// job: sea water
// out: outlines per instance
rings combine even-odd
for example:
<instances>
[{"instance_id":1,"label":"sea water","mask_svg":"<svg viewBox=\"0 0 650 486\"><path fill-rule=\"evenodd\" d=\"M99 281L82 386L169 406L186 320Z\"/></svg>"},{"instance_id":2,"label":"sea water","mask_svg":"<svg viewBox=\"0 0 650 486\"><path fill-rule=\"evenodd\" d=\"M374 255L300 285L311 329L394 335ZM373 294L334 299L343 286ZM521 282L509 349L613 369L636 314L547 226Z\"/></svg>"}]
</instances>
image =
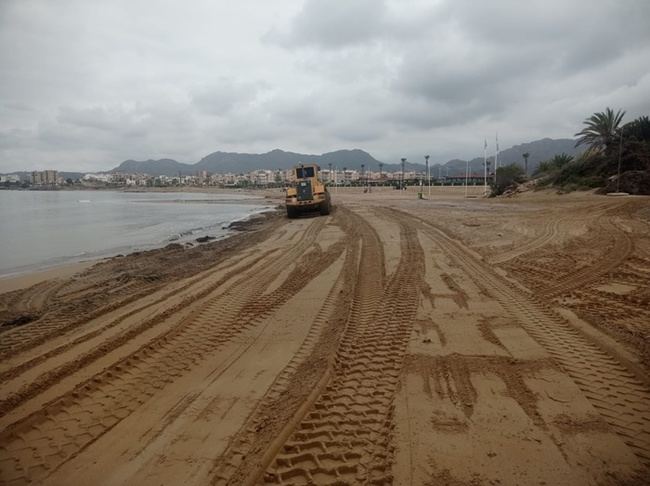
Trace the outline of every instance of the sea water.
<instances>
[{"instance_id":1,"label":"sea water","mask_svg":"<svg viewBox=\"0 0 650 486\"><path fill-rule=\"evenodd\" d=\"M109 191L10 191L0 191L0 276L35 270L69 262L86 260L164 246L172 242L188 242L202 236L224 237L228 232L227 227L231 222L244 219L256 213L270 209L270 204L263 199L240 194L158 193L140 193Z\"/></svg>"}]
</instances>

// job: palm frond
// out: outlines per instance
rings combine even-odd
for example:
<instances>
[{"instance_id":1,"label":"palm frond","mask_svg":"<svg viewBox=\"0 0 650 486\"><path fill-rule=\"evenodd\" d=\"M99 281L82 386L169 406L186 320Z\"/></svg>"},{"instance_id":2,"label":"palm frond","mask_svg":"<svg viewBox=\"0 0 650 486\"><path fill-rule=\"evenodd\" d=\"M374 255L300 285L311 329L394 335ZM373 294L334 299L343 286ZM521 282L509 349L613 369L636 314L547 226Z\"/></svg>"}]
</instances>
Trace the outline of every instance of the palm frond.
<instances>
[{"instance_id":1,"label":"palm frond","mask_svg":"<svg viewBox=\"0 0 650 486\"><path fill-rule=\"evenodd\" d=\"M582 130L574 135L578 138L575 145L577 147L584 144L589 145L588 152L603 150L610 146L619 129L619 126L626 112L620 109L615 113L611 108L607 107L604 112L595 113L583 122L585 126Z\"/></svg>"}]
</instances>

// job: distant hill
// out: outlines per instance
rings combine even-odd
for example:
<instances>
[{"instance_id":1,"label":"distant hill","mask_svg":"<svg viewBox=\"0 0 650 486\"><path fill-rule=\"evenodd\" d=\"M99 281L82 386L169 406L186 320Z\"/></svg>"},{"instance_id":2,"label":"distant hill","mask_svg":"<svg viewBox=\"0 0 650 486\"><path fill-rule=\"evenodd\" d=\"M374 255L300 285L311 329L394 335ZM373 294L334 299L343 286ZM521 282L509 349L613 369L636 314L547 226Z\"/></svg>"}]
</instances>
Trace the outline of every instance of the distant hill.
<instances>
[{"instance_id":1,"label":"distant hill","mask_svg":"<svg viewBox=\"0 0 650 486\"><path fill-rule=\"evenodd\" d=\"M367 170L378 170L379 161L361 149L340 150L319 155L295 153L276 149L266 153L260 154L234 153L217 151L206 156L194 164L188 164L169 159L139 161L129 160L123 162L110 172L146 173L152 175L192 175L204 170L211 173L220 172L249 172L256 169L287 169L299 163L317 163L323 168L327 168L329 163L334 167L360 170L363 163ZM555 139L546 138L539 140L514 146L499 152L499 166L514 163L523 166L523 153L529 152L529 172L532 173L541 162L563 152L574 156L581 151L574 147L575 141L571 139ZM459 175L465 172L466 160L454 159L441 164L431 162L432 176L436 176L439 166L443 175ZM483 157L478 157L469 161L472 172L482 172ZM406 162L406 170L424 171L424 164ZM400 163L383 165L383 170L388 172L400 170ZM491 153L488 158L492 161L495 154Z\"/></svg>"},{"instance_id":2,"label":"distant hill","mask_svg":"<svg viewBox=\"0 0 650 486\"><path fill-rule=\"evenodd\" d=\"M523 153L529 153L528 166L529 174L532 174L541 162L548 160L555 155L563 153L570 155L575 156L583 152L584 148L575 148L575 140L571 139L555 139L545 138L543 139L514 146L499 152L499 166L508 165L514 163L524 168L524 164ZM461 175L465 173L466 167L466 160L455 159L442 164L443 170L448 167L449 175ZM483 169L483 157L482 156L470 160L470 170L473 172L481 172ZM491 163L491 168L493 168L494 158L494 150L488 153L488 159Z\"/></svg>"},{"instance_id":3,"label":"distant hill","mask_svg":"<svg viewBox=\"0 0 650 486\"><path fill-rule=\"evenodd\" d=\"M524 167L524 160L522 155L529 152L528 167L529 173L533 172L541 162L548 160L554 156L563 153L573 156L576 156L584 151L584 147L575 148L575 140L571 139L555 139L545 138L543 139L514 146L499 153L499 165L506 165L514 163ZM482 158L472 159L471 163L482 163Z\"/></svg>"},{"instance_id":4,"label":"distant hill","mask_svg":"<svg viewBox=\"0 0 650 486\"><path fill-rule=\"evenodd\" d=\"M155 176L162 175L174 176L180 173L183 175L193 175L196 171L193 165L181 163L171 159L164 159L154 160L150 159L145 161L126 160L109 172L138 173L144 173Z\"/></svg>"},{"instance_id":5,"label":"distant hill","mask_svg":"<svg viewBox=\"0 0 650 486\"><path fill-rule=\"evenodd\" d=\"M247 154L224 152L215 152L208 155L195 164L186 164L170 159L140 161L128 160L123 162L110 172L146 173L152 175L191 175L204 170L212 173L219 172L249 172L256 169L288 169L299 163L317 163L323 168L327 168L329 163L340 168L345 167L353 169L360 169L363 163L369 168L376 168L379 162L366 152L358 149L350 150L341 150L318 155L302 154L277 149L263 154Z\"/></svg>"}]
</instances>

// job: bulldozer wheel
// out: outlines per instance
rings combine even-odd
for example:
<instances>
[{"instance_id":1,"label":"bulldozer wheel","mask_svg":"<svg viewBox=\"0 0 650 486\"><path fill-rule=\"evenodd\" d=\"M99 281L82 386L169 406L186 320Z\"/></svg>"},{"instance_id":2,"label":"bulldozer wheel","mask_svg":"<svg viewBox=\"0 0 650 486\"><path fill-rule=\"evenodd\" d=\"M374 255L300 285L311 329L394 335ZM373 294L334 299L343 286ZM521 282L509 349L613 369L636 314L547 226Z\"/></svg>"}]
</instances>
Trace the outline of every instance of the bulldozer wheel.
<instances>
[{"instance_id":1,"label":"bulldozer wheel","mask_svg":"<svg viewBox=\"0 0 650 486\"><path fill-rule=\"evenodd\" d=\"M329 201L324 201L326 202L321 203L320 208L320 214L324 216L330 214L330 205Z\"/></svg>"}]
</instances>

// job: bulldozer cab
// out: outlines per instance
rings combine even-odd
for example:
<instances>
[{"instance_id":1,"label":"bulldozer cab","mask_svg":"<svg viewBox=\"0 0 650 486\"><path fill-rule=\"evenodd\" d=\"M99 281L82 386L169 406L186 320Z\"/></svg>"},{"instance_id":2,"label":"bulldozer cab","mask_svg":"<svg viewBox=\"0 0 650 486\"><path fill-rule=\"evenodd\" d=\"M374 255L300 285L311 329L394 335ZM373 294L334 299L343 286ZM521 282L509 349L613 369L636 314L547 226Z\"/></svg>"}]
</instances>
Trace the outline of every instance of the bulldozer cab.
<instances>
[{"instance_id":1,"label":"bulldozer cab","mask_svg":"<svg viewBox=\"0 0 650 486\"><path fill-rule=\"evenodd\" d=\"M300 166L295 168L295 172L296 180L298 180L316 177L317 172L320 168L316 165L309 166Z\"/></svg>"},{"instance_id":2,"label":"bulldozer cab","mask_svg":"<svg viewBox=\"0 0 650 486\"><path fill-rule=\"evenodd\" d=\"M294 168L296 183L296 196L299 201L309 201L313 199L313 195L316 183L318 183L317 176L319 168L317 165L301 165Z\"/></svg>"},{"instance_id":3,"label":"bulldozer cab","mask_svg":"<svg viewBox=\"0 0 650 486\"><path fill-rule=\"evenodd\" d=\"M286 189L286 200L287 214L289 218L293 218L303 212L319 210L322 215L328 215L330 211L330 196L324 183L320 181L318 175L320 169L318 165L314 164L301 164L293 168L295 183Z\"/></svg>"}]
</instances>

